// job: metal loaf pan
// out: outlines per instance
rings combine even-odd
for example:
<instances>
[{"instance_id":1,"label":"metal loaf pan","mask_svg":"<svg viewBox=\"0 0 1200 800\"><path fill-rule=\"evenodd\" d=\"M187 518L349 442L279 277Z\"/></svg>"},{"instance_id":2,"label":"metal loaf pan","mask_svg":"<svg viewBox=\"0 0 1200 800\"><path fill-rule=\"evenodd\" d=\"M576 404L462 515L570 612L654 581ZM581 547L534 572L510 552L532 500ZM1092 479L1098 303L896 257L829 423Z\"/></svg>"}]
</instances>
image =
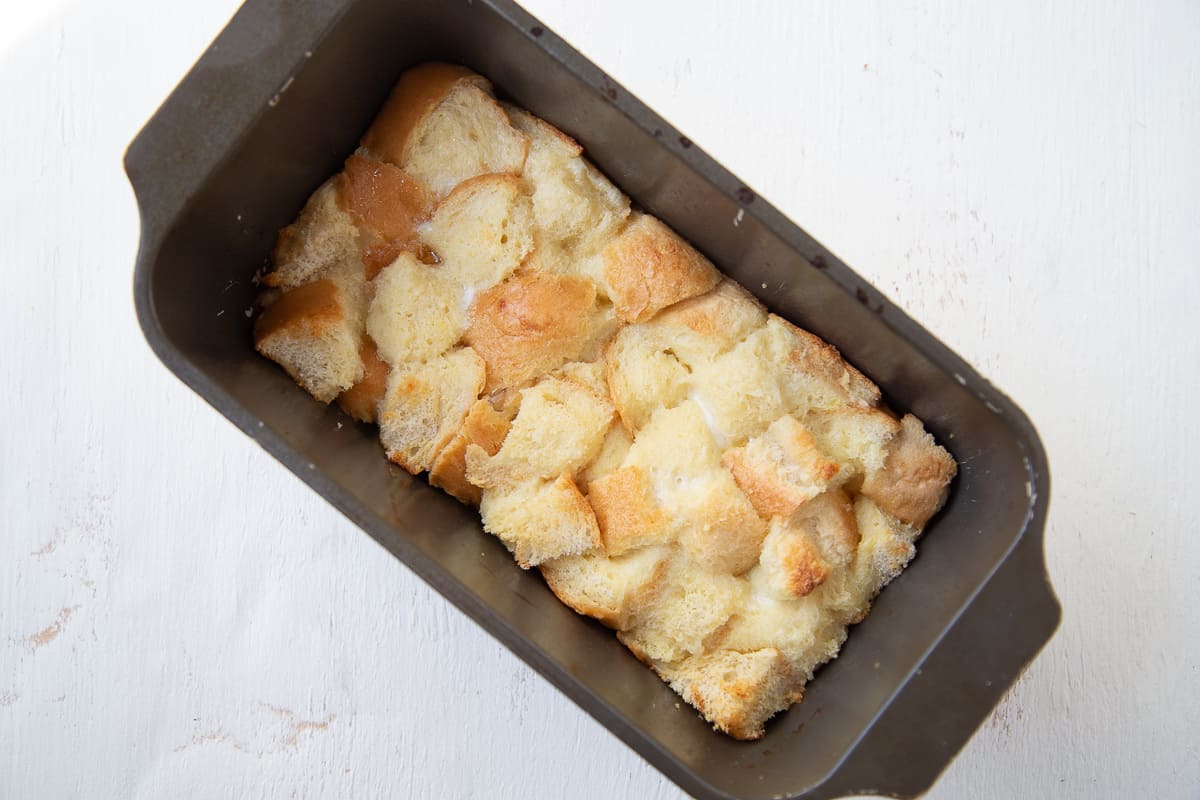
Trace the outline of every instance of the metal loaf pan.
<instances>
[{"instance_id":1,"label":"metal loaf pan","mask_svg":"<svg viewBox=\"0 0 1200 800\"><path fill-rule=\"evenodd\" d=\"M682 788L702 798L832 797L859 791L911 796L927 789L1053 633L1061 613L1046 576L1041 542L1050 486L1045 456L1032 424L1010 400L831 254L545 27L508 0L443 3L397 0L249 0L130 146L125 164L139 201L143 229L134 282L137 313L149 344L171 371L424 579ZM270 251L278 230L293 219L310 193L342 164L403 69L428 59L462 62L490 78L501 93L577 137L593 161L639 204L666 221L776 312L824 337L881 386L889 406L917 414L958 459L961 468L948 506L927 529L916 560L880 597L865 622L853 628L840 657L818 672L803 703L772 721L760 742L740 743L714 732L602 627L560 605L536 572L522 572L497 541L483 534L476 513L387 463L372 428L358 425L312 400L251 347L252 277Z\"/></svg>"}]
</instances>

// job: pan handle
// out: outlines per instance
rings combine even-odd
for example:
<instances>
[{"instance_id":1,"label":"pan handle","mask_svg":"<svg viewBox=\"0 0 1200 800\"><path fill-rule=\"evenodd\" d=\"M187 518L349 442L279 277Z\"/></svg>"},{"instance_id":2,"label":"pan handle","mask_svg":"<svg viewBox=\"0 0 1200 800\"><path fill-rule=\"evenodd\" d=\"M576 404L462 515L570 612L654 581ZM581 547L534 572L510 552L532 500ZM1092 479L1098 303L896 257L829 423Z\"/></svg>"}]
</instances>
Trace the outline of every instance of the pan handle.
<instances>
[{"instance_id":1,"label":"pan handle","mask_svg":"<svg viewBox=\"0 0 1200 800\"><path fill-rule=\"evenodd\" d=\"M1023 538L902 689L815 796L828 799L861 793L913 798L928 790L952 759L990 715L1038 652L1045 646L1059 625L1062 610L1046 574L1041 521Z\"/></svg>"}]
</instances>

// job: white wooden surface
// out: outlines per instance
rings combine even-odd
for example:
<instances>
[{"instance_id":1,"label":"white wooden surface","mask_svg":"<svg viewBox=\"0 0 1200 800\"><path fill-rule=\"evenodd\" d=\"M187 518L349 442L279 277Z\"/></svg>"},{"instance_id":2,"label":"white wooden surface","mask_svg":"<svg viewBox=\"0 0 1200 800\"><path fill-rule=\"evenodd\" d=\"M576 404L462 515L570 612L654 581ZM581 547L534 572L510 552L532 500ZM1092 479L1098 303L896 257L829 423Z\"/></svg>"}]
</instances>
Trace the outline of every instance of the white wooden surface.
<instances>
[{"instance_id":1,"label":"white wooden surface","mask_svg":"<svg viewBox=\"0 0 1200 800\"><path fill-rule=\"evenodd\" d=\"M1200 6L1193 2L768 3L529 0L527 7L878 285L1014 397L1041 428L1054 474L1046 556L1065 611L1059 634L939 781L931 798L1114 797L1196 798L1200 792L1200 612L1200 538L1194 528L1200 428L1193 408L1200 370ZM0 236L6 304L0 323L6 389L0 397L0 797L680 797L678 790L432 592L175 380L151 355L136 325L129 293L138 217L119 162L125 145L232 13L237 0L1 3L0 8Z\"/></svg>"}]
</instances>

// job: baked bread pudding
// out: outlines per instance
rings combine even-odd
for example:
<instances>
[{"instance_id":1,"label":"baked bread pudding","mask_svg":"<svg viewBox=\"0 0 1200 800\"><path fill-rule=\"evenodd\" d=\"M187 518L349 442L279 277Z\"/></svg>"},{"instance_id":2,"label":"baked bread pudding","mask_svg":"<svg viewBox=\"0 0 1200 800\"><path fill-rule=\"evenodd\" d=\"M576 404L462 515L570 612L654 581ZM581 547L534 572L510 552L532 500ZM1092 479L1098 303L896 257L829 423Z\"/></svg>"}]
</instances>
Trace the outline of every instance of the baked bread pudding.
<instances>
[{"instance_id":1,"label":"baked bread pudding","mask_svg":"<svg viewBox=\"0 0 1200 800\"><path fill-rule=\"evenodd\" d=\"M320 402L335 402L356 420L377 424L387 458L480 511L485 529L505 543L523 569L536 567L562 602L616 630L617 637L719 730L742 740L760 737L768 718L799 700L816 667L836 656L849 626L865 617L873 597L914 557L914 541L945 499L957 465L912 415L897 417L881 406L879 389L824 341L771 313L658 219L639 210L588 161L575 141L542 120L496 99L488 80L459 66L426 63L405 73L343 170L315 191L295 222L280 232L255 328L255 346Z\"/></svg>"}]
</instances>

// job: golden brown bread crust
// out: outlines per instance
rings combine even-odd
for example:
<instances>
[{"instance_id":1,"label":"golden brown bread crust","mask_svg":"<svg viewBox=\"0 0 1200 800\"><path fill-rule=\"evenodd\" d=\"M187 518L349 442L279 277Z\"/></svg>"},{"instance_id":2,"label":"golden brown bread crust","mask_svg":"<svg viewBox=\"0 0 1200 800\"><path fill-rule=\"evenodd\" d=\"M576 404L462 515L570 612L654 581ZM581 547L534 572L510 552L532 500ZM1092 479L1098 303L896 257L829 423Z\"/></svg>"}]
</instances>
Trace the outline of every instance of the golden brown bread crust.
<instances>
[{"instance_id":1,"label":"golden brown bread crust","mask_svg":"<svg viewBox=\"0 0 1200 800\"><path fill-rule=\"evenodd\" d=\"M649 545L669 541L670 535L669 520L655 500L648 476L639 466L627 466L615 470L589 484L587 497L596 514L605 551L610 556L616 556Z\"/></svg>"},{"instance_id":2,"label":"golden brown bread crust","mask_svg":"<svg viewBox=\"0 0 1200 800\"><path fill-rule=\"evenodd\" d=\"M400 78L376 118L362 139L362 146L381 159L402 167L407 159L410 136L420 123L455 87L464 82L472 83L485 90L490 89L490 82L462 66L431 61L406 71Z\"/></svg>"},{"instance_id":3,"label":"golden brown bread crust","mask_svg":"<svg viewBox=\"0 0 1200 800\"><path fill-rule=\"evenodd\" d=\"M435 260L436 255L416 238L416 228L429 217L433 197L426 186L394 165L355 154L348 159L342 172L337 179L338 202L359 229L363 263L367 279L371 279L387 266L404 250L411 250L427 261Z\"/></svg>"},{"instance_id":4,"label":"golden brown bread crust","mask_svg":"<svg viewBox=\"0 0 1200 800\"><path fill-rule=\"evenodd\" d=\"M570 476L565 474L549 481L533 479L501 491L484 489L480 509L485 529L502 540L523 569L568 556L582 555L598 550L601 545L599 529L592 509Z\"/></svg>"},{"instance_id":5,"label":"golden brown bread crust","mask_svg":"<svg viewBox=\"0 0 1200 800\"><path fill-rule=\"evenodd\" d=\"M732 473L742 491L746 493L757 512L766 520L776 516L787 517L794 513L807 501L824 492L841 469L818 449L810 433L795 418L784 416L772 424L763 435L754 438L744 446L727 450L721 461Z\"/></svg>"},{"instance_id":6,"label":"golden brown bread crust","mask_svg":"<svg viewBox=\"0 0 1200 800\"><path fill-rule=\"evenodd\" d=\"M462 427L449 444L441 452L434 463L429 476L431 484L444 490L462 502L477 507L481 500L481 489L467 479L466 455L468 447L475 444L490 456L498 452L509 430L516 407L512 406L505 410L497 410L487 399L480 399L473 404L464 421Z\"/></svg>"},{"instance_id":7,"label":"golden brown bread crust","mask_svg":"<svg viewBox=\"0 0 1200 800\"><path fill-rule=\"evenodd\" d=\"M626 322L641 322L649 319L662 309L680 301L703 294L715 287L720 280L720 275L710 262L659 220L651 216L642 214L631 218L622 232L603 252L605 274L618 317Z\"/></svg>"},{"instance_id":8,"label":"golden brown bread crust","mask_svg":"<svg viewBox=\"0 0 1200 800\"><path fill-rule=\"evenodd\" d=\"M776 648L765 648L751 652L721 651L692 660L681 668L659 668L659 672L683 697L709 719L714 720L714 727L737 739L748 740L759 738L763 733L764 709L783 707L800 701L804 693L791 673L786 657Z\"/></svg>"},{"instance_id":9,"label":"golden brown bread crust","mask_svg":"<svg viewBox=\"0 0 1200 800\"><path fill-rule=\"evenodd\" d=\"M377 421L388 457L466 503L479 505L485 529L501 539L523 568L537 566L563 603L616 629L618 638L718 728L739 739L762 736L767 718L797 701L816 667L836 656L849 626L864 617L876 593L909 563L921 528L942 504L956 466L913 416L898 420L879 406L880 391L828 344L767 311L659 220L630 210L629 200L583 159L577 142L519 109L498 106L486 81L458 67L428 64L406 74L341 175L322 186L277 241L275 269L265 281L283 292L256 323L256 343L320 400L337 399L354 418Z\"/></svg>"},{"instance_id":10,"label":"golden brown bread crust","mask_svg":"<svg viewBox=\"0 0 1200 800\"><path fill-rule=\"evenodd\" d=\"M256 341L259 345L285 329L302 329L315 335L319 334L328 326L344 317L341 292L332 280L322 279L284 293L257 318L254 331Z\"/></svg>"},{"instance_id":11,"label":"golden brown bread crust","mask_svg":"<svg viewBox=\"0 0 1200 800\"><path fill-rule=\"evenodd\" d=\"M424 363L395 365L389 374L387 391L380 405L381 438L389 459L414 474L429 470L440 453L461 428L462 423L482 390L485 378L484 362L467 346Z\"/></svg>"},{"instance_id":12,"label":"golden brown bread crust","mask_svg":"<svg viewBox=\"0 0 1200 800\"><path fill-rule=\"evenodd\" d=\"M763 540L767 533L767 525L758 515L752 505L727 474L717 471L698 493L699 497L682 516L685 521L678 534L680 544L691 560L701 567L721 574L742 575L758 560Z\"/></svg>"},{"instance_id":13,"label":"golden brown bread crust","mask_svg":"<svg viewBox=\"0 0 1200 800\"><path fill-rule=\"evenodd\" d=\"M591 316L596 303L595 284L578 276L537 273L517 275L477 296L471 306L464 341L478 351L488 365L488 391L506 387L518 387L576 357L584 347L590 332Z\"/></svg>"},{"instance_id":14,"label":"golden brown bread crust","mask_svg":"<svg viewBox=\"0 0 1200 800\"><path fill-rule=\"evenodd\" d=\"M931 435L926 432L918 419L910 414L902 418L900 433L891 443L882 469L867 475L861 491L873 500L884 510L909 525L920 528L940 509L947 496L950 482L957 472L957 466L952 457L935 443Z\"/></svg>"},{"instance_id":15,"label":"golden brown bread crust","mask_svg":"<svg viewBox=\"0 0 1200 800\"><path fill-rule=\"evenodd\" d=\"M627 630L662 587L663 578L671 556L670 548L643 548L624 557L612 557L599 553L563 557L543 563L539 567L548 585L563 602L579 613L592 617L617 630Z\"/></svg>"},{"instance_id":16,"label":"golden brown bread crust","mask_svg":"<svg viewBox=\"0 0 1200 800\"><path fill-rule=\"evenodd\" d=\"M353 418L361 422L374 423L377 417L379 404L385 395L390 367L379 357L377 349L372 339L364 334L360 351L360 357L364 366L364 376L349 389L342 392L337 398L338 405Z\"/></svg>"}]
</instances>

